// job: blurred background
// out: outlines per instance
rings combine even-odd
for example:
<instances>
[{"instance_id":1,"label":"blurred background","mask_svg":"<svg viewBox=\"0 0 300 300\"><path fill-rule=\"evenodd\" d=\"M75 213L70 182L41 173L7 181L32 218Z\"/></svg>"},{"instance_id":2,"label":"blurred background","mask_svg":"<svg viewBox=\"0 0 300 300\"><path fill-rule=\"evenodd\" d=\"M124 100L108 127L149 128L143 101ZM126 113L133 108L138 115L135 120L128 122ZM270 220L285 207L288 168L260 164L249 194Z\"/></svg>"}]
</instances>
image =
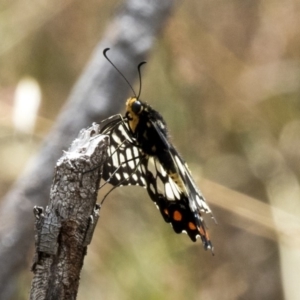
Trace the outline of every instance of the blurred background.
<instances>
[{"instance_id":1,"label":"blurred background","mask_svg":"<svg viewBox=\"0 0 300 300\"><path fill-rule=\"evenodd\" d=\"M173 142L187 162L213 210L218 223L207 221L216 256L204 251L200 242L192 243L185 234L177 235L164 221L143 189L135 187L124 187L111 194L101 211L101 216L83 268L78 299L300 299L299 280L300 258L300 187L300 3L296 0L279 1L237 0L222 1L214 0L191 0L178 2L153 48L143 71L143 86L141 98L159 111L167 121ZM110 21L121 5L122 1L45 1L37 0L30 5L24 0L2 1L0 8L0 195L5 196L29 160L38 151L42 141L53 125L73 86ZM14 299L27 299L32 275L29 270L34 244L28 259L28 268L20 273Z\"/></svg>"}]
</instances>

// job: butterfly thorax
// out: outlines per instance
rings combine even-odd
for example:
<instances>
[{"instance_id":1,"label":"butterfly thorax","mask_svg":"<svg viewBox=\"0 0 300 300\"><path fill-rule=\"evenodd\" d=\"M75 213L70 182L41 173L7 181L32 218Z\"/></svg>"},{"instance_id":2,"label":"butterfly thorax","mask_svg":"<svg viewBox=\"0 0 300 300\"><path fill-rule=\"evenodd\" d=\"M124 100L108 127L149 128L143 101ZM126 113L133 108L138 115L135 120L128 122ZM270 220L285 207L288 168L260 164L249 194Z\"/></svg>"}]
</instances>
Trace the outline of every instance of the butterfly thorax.
<instances>
[{"instance_id":1,"label":"butterfly thorax","mask_svg":"<svg viewBox=\"0 0 300 300\"><path fill-rule=\"evenodd\" d=\"M154 110L147 104L133 97L128 99L126 103L126 114L125 116L128 121L128 125L131 132L136 142L138 147L146 154L152 156L156 156L165 155L165 153L168 149L169 142L165 122L160 114Z\"/></svg>"}]
</instances>

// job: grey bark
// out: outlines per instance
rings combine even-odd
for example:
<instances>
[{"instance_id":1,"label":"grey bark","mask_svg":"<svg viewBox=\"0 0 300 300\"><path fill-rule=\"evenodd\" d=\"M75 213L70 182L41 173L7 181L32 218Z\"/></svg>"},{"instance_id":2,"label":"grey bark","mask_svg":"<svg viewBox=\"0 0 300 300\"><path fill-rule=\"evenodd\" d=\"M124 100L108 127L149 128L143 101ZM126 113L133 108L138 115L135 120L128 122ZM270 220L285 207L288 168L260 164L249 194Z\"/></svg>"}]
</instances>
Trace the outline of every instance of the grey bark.
<instances>
[{"instance_id":1,"label":"grey bark","mask_svg":"<svg viewBox=\"0 0 300 300\"><path fill-rule=\"evenodd\" d=\"M76 299L79 283L80 273L85 255L98 219L100 207L96 205L97 196L102 166L105 161L109 139L104 135L100 135L100 126L95 124L87 130L83 130L67 152L58 160L50 194L50 201L45 210L41 207L35 207L36 223L35 222L36 233L35 237L36 251L33 267L34 277L32 281L30 300L37 300L63 300Z\"/></svg>"},{"instance_id":2,"label":"grey bark","mask_svg":"<svg viewBox=\"0 0 300 300\"><path fill-rule=\"evenodd\" d=\"M128 94L129 88L120 76L103 57L102 52L105 47L111 47L110 55L121 70L126 70L126 76L130 82L134 82L137 75L136 67L139 62L145 59L154 43L156 37L162 28L174 4L173 0L128 0L109 26L102 41L97 46L88 65L75 86L63 110L57 120L56 124L46 139L41 149L1 203L0 212L0 300L10 299L15 289L18 272L26 266L25 255L34 243L33 232L34 219L32 215L33 205L44 206L48 203L50 186L55 163L62 151L75 137L81 128L87 127L93 122L99 122L107 117L120 111Z\"/></svg>"}]
</instances>

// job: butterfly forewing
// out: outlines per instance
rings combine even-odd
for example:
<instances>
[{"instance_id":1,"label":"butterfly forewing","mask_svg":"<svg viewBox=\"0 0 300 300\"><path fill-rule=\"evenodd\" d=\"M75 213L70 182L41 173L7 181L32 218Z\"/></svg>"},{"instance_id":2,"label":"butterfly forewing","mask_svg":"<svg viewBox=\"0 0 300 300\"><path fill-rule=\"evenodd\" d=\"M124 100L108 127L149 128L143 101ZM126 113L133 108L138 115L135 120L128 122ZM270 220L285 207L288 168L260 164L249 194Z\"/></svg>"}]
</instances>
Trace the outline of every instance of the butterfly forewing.
<instances>
[{"instance_id":1,"label":"butterfly forewing","mask_svg":"<svg viewBox=\"0 0 300 300\"><path fill-rule=\"evenodd\" d=\"M175 148L170 149L170 150L175 159L176 165L178 168L178 172L183 180L188 197L190 201L191 208L194 210L199 210L208 214L212 214L212 212L202 194L197 187L194 181L187 165L182 159L178 153L177 152Z\"/></svg>"},{"instance_id":2,"label":"butterfly forewing","mask_svg":"<svg viewBox=\"0 0 300 300\"><path fill-rule=\"evenodd\" d=\"M125 123L119 114L108 119L109 123L102 128L101 132L109 136L110 138L110 144L108 150L108 158L106 163L104 164L103 169L102 178L114 186L137 185L144 187L146 186L146 181L141 171L141 167L143 158L142 154L140 153L140 149L133 145L133 141L128 134L128 131Z\"/></svg>"}]
</instances>

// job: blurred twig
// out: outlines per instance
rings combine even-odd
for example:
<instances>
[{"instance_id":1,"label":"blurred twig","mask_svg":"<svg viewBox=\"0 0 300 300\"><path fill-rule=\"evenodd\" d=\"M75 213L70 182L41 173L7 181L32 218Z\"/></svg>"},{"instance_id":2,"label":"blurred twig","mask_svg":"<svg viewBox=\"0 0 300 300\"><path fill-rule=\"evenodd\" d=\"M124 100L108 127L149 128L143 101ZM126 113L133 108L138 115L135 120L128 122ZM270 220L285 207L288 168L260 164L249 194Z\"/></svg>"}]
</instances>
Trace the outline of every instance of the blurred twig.
<instances>
[{"instance_id":1,"label":"blurred twig","mask_svg":"<svg viewBox=\"0 0 300 300\"><path fill-rule=\"evenodd\" d=\"M30 299L56 299L67 300L76 298L79 285L80 273L87 247L91 240L99 215L99 206L95 206L96 203L102 165L106 158L108 143L108 137L100 134L100 125L93 124L90 128L81 132L70 148L57 163L50 195L50 202L46 209L35 207L36 223L36 253L33 267L34 277L32 283Z\"/></svg>"}]
</instances>

